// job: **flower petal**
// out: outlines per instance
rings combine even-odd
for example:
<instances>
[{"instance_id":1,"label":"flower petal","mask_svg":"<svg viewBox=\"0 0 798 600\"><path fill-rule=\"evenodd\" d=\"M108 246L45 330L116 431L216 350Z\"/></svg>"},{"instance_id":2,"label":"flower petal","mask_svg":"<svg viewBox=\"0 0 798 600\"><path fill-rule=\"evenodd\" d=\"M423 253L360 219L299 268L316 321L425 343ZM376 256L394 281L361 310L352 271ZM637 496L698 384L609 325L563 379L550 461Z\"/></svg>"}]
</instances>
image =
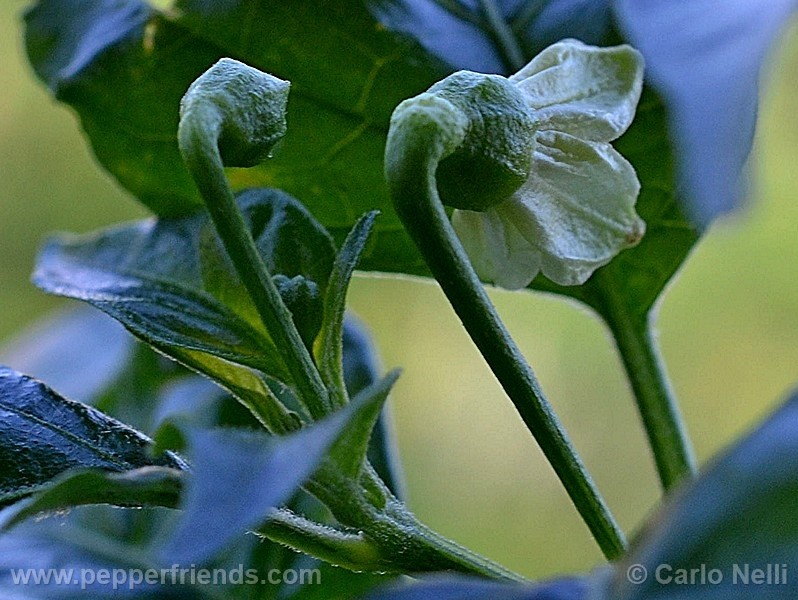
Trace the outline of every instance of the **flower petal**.
<instances>
[{"instance_id":1,"label":"flower petal","mask_svg":"<svg viewBox=\"0 0 798 600\"><path fill-rule=\"evenodd\" d=\"M541 252L523 236L510 220L506 219L496 207L481 212L462 210L454 210L452 217L452 224L468 255L475 270L481 279L507 289L519 289L527 286L541 270Z\"/></svg>"},{"instance_id":2,"label":"flower petal","mask_svg":"<svg viewBox=\"0 0 798 600\"><path fill-rule=\"evenodd\" d=\"M566 134L551 132L539 132L532 177L507 201L494 209L501 214L502 222L511 223L532 244L542 252L542 271L551 280L562 285L576 285L584 283L597 268L607 263L624 248L635 245L643 235L645 224L637 215L634 208L639 190L639 182L631 165L608 144L582 141Z\"/></svg>"},{"instance_id":3,"label":"flower petal","mask_svg":"<svg viewBox=\"0 0 798 600\"><path fill-rule=\"evenodd\" d=\"M548 47L517 73L510 77L526 95L531 106L537 110L541 130L561 131L583 139L599 142L609 142L620 136L631 125L642 88L643 72L643 59L641 54L628 45L605 48L590 46L576 40L565 40Z\"/></svg>"}]
</instances>

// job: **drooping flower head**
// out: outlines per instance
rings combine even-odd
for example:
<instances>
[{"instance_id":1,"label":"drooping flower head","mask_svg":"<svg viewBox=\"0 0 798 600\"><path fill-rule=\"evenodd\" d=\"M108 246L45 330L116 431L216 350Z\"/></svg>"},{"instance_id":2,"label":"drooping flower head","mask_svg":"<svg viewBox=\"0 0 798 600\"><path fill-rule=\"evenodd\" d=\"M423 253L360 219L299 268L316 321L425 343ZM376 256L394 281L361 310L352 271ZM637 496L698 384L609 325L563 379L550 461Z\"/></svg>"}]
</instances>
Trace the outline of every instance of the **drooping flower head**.
<instances>
[{"instance_id":1,"label":"drooping flower head","mask_svg":"<svg viewBox=\"0 0 798 600\"><path fill-rule=\"evenodd\" d=\"M643 57L628 45L600 49L574 40L565 40L547 48L508 80L519 92L531 115L532 126L525 122L509 126L534 139L526 179L515 189L476 207L472 201L457 202L445 188L457 190L452 169L441 163L439 185L444 202L456 207L451 222L481 279L512 290L527 286L541 270L546 277L564 286L584 283L596 269L608 263L620 251L638 243L646 228L634 209L640 186L634 168L610 144L631 125L642 88ZM493 140L486 140L489 155Z\"/></svg>"}]
</instances>

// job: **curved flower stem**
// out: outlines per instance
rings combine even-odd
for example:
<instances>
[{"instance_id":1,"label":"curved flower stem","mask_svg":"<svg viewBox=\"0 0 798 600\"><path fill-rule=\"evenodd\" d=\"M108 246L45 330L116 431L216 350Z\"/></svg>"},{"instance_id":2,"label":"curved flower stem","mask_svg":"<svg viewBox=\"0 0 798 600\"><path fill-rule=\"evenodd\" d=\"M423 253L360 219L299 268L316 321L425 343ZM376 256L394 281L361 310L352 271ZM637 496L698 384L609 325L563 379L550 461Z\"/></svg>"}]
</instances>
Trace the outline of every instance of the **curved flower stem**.
<instances>
[{"instance_id":1,"label":"curved flower stem","mask_svg":"<svg viewBox=\"0 0 798 600\"><path fill-rule=\"evenodd\" d=\"M415 105L400 106L394 116L386 150L386 174L395 209L469 334L515 406L525 424L535 438L606 557L611 560L619 557L625 550L624 536L546 399L533 372L501 321L486 293L452 227L438 195L435 175L438 163L459 144L465 134L464 125L455 123L444 107L436 106L433 98L426 98Z\"/></svg>"},{"instance_id":2,"label":"curved flower stem","mask_svg":"<svg viewBox=\"0 0 798 600\"><path fill-rule=\"evenodd\" d=\"M648 317L632 315L612 292L614 286L605 284L601 304L601 313L608 325L616 341L620 355L628 375L654 458L663 489L668 492L685 479L696 475L696 465L691 444L656 344L653 331L653 315Z\"/></svg>"},{"instance_id":3,"label":"curved flower stem","mask_svg":"<svg viewBox=\"0 0 798 600\"><path fill-rule=\"evenodd\" d=\"M314 362L300 336L272 278L238 209L224 169L219 147L225 117L217 107L210 105L194 107L189 118L182 117L179 133L180 149L186 164L205 202L218 233L267 330L278 348L282 349L287 366L301 398L311 416L316 420L331 412L328 395Z\"/></svg>"}]
</instances>

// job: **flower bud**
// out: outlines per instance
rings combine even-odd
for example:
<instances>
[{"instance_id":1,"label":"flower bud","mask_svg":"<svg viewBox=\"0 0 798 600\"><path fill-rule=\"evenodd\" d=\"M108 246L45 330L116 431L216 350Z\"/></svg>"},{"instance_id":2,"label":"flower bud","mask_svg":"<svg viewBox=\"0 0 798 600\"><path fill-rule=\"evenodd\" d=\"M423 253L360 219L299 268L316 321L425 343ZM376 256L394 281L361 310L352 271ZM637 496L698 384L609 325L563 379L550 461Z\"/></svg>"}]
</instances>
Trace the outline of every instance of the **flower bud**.
<instances>
[{"instance_id":1,"label":"flower bud","mask_svg":"<svg viewBox=\"0 0 798 600\"><path fill-rule=\"evenodd\" d=\"M464 114L468 123L467 132L462 143L455 151L440 162L437 169L438 190L443 203L454 208L483 211L505 200L527 180L532 165L536 126L532 113L519 89L504 77L461 71L446 78L429 89L429 93L447 100Z\"/></svg>"},{"instance_id":2,"label":"flower bud","mask_svg":"<svg viewBox=\"0 0 798 600\"><path fill-rule=\"evenodd\" d=\"M258 164L268 157L275 143L284 136L286 129L285 113L290 83L229 58L222 58L192 83L181 102L181 130L184 122L199 121L206 130L216 132L219 153L225 166L248 167Z\"/></svg>"}]
</instances>

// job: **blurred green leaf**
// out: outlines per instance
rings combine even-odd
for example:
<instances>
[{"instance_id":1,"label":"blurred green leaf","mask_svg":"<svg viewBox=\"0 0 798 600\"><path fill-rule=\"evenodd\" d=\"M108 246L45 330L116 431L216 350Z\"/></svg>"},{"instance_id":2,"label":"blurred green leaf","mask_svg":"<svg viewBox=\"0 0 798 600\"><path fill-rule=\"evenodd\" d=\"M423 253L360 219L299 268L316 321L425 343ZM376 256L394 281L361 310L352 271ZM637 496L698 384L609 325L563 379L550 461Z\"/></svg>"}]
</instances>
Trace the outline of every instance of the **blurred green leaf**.
<instances>
[{"instance_id":1,"label":"blurred green leaf","mask_svg":"<svg viewBox=\"0 0 798 600\"><path fill-rule=\"evenodd\" d=\"M183 516L175 532L170 535L162 555L167 562L185 563L206 561L264 519L269 509L284 504L299 491L300 486L310 477L329 450L333 451L353 434L360 431L364 423L374 421L385 398L383 394L365 395L331 416L289 436L274 437L255 431L190 429L186 432L192 469L191 477L187 481ZM367 437L360 458L362 465Z\"/></svg>"},{"instance_id":2,"label":"blurred green leaf","mask_svg":"<svg viewBox=\"0 0 798 600\"><path fill-rule=\"evenodd\" d=\"M379 361L374 343L366 326L352 314L347 314L344 320L343 329L343 365L346 387L350 397L354 397L361 391L377 382L380 371ZM386 403L373 429L367 455L370 463L395 497L403 499L405 495L402 469L390 406Z\"/></svg>"},{"instance_id":3,"label":"blurred green leaf","mask_svg":"<svg viewBox=\"0 0 798 600\"><path fill-rule=\"evenodd\" d=\"M186 465L174 455L151 456L152 442L142 434L88 406L63 398L42 383L5 367L0 367L0 477L0 505L7 504L47 487L54 478L71 469L82 467L102 469L117 472L148 466L164 466L181 469Z\"/></svg>"},{"instance_id":4,"label":"blurred green leaf","mask_svg":"<svg viewBox=\"0 0 798 600\"><path fill-rule=\"evenodd\" d=\"M417 40L431 53L442 58L455 68L487 73L509 74L512 70L510 57L497 38L497 33L479 3L439 0L370 0L369 5L384 24L392 30L401 32ZM552 44L567 38L575 38L589 44L604 45L613 41L613 20L611 8L612 0L547 0L541 1L493 0L496 10L505 20L512 36L524 55L530 58Z\"/></svg>"},{"instance_id":5,"label":"blurred green leaf","mask_svg":"<svg viewBox=\"0 0 798 600\"><path fill-rule=\"evenodd\" d=\"M18 370L46 382L65 396L93 405L96 398L111 385L132 359L135 341L118 322L88 306L78 306L47 317L24 330L8 344L0 349L0 363L12 365ZM114 413L117 418L130 422L118 414Z\"/></svg>"},{"instance_id":6,"label":"blurred green leaf","mask_svg":"<svg viewBox=\"0 0 798 600\"><path fill-rule=\"evenodd\" d=\"M593 587L588 578L566 578L533 585L510 584L488 581L471 577L452 575L441 575L414 583L401 585L387 586L367 595L365 600L480 600L489 598L493 600L585 600L599 597L594 595Z\"/></svg>"},{"instance_id":7,"label":"blurred green leaf","mask_svg":"<svg viewBox=\"0 0 798 600\"><path fill-rule=\"evenodd\" d=\"M790 571L798 562L798 512L795 507L798 496L798 394L794 396L763 424L707 467L701 476L674 496L654 518L634 543L630 552L618 566L608 596L616 600L675 598L687 600L752 600L763 598L770 600L787 600L795 597L794 574ZM703 571L718 569L722 580L712 585L679 585L677 576L680 569ZM649 575L645 582L630 582L626 572L633 565L642 565ZM739 572L762 570L763 581L758 585L745 585ZM670 576L674 577L672 582L663 582ZM771 579L763 579L768 571ZM735 580L735 568L740 569Z\"/></svg>"},{"instance_id":8,"label":"blurred green leaf","mask_svg":"<svg viewBox=\"0 0 798 600\"><path fill-rule=\"evenodd\" d=\"M745 195L745 164L751 150L757 118L760 80L768 53L798 7L796 0L774 0L764 3L754 0L730 0L724 4L724 11L718 11L714 0L697 0L689 3L671 2L642 2L638 0L619 0L615 5L618 21L646 58L649 79L663 95L670 110L674 147L678 149L677 160L681 186L685 196L684 205L690 217L707 226L715 217L736 207Z\"/></svg>"}]
</instances>

